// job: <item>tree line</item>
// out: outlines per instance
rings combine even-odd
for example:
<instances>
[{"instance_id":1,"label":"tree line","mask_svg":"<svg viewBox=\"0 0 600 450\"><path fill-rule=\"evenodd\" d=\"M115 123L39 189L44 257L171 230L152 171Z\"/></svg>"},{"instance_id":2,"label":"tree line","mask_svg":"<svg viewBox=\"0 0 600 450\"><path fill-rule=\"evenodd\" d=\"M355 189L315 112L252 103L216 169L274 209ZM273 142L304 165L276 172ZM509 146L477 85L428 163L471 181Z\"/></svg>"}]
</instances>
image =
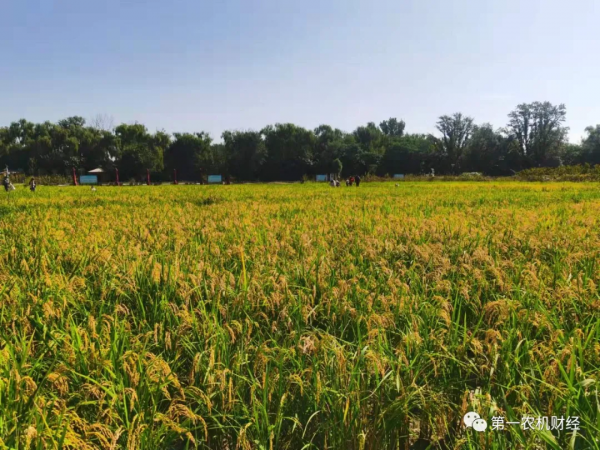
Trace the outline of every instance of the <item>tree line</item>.
<instances>
[{"instance_id":1,"label":"tree line","mask_svg":"<svg viewBox=\"0 0 600 450\"><path fill-rule=\"evenodd\" d=\"M586 128L586 135L580 144L572 144L567 141L566 107L545 102L518 105L509 115L506 127L495 129L490 123L476 124L472 118L459 113L439 117L434 134L413 134L406 132L405 121L392 118L376 123L370 122L349 133L325 124L311 130L289 123L270 124L261 130L224 131L221 143L216 143L207 132L169 134L163 131L152 133L142 124L122 124L115 127L105 121L96 120L88 124L82 117L74 116L56 122L32 123L23 119L0 129L0 164L33 175L70 174L74 168L79 174L99 167L111 174L118 168L123 180L143 178L148 169L155 180L169 181L175 169L179 180L198 181L210 174L218 174L241 181L297 180L319 174L336 173L342 176L372 174L382 176L397 174L429 174L454 175L466 172L477 172L491 176L507 176L528 168L600 163L600 125Z\"/></svg>"}]
</instances>

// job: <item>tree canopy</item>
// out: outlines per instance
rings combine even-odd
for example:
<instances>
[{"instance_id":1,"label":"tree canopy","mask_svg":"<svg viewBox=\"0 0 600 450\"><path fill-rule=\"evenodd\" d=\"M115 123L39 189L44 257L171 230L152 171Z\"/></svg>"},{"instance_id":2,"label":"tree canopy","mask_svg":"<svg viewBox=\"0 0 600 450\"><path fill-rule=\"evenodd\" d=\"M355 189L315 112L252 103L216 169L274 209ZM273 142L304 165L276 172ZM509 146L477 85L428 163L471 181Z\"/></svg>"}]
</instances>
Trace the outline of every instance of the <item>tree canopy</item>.
<instances>
[{"instance_id":1,"label":"tree canopy","mask_svg":"<svg viewBox=\"0 0 600 450\"><path fill-rule=\"evenodd\" d=\"M197 181L213 172L242 181L298 180L306 176L333 173L343 176L368 174L391 175L396 173L413 174L453 174L470 171L491 175L509 175L525 168L566 164L600 164L600 125L588 127L581 145L567 143L566 107L545 102L521 103L509 114L506 127L497 129L488 123L478 124L473 119L459 112L439 117L436 124L437 134L420 134L407 132L405 121L394 117L378 122L370 122L349 132L324 124L312 130L290 123L275 123L260 130L226 131L221 135L222 143L217 143L205 132L167 134L163 131L150 132L143 124L121 124L115 127L112 120L105 116L96 116L89 124L80 116L69 117L57 122L34 123L22 119L0 128L0 164L32 175L55 174L69 174L74 168L81 173L99 167L110 173L117 167L124 178L144 178L147 170L160 179L170 180L175 169L180 180Z\"/></svg>"}]
</instances>

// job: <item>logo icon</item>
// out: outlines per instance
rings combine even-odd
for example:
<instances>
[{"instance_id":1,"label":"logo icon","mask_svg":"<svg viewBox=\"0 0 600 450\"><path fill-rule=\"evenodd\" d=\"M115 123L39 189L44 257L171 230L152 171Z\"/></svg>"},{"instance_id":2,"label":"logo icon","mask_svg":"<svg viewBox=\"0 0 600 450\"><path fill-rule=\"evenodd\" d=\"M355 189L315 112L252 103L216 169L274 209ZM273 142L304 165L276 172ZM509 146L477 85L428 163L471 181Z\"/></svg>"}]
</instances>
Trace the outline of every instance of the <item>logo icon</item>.
<instances>
[{"instance_id":1,"label":"logo icon","mask_svg":"<svg viewBox=\"0 0 600 450\"><path fill-rule=\"evenodd\" d=\"M475 412L467 412L463 418L463 422L467 428L472 428L478 432L484 432L487 428L487 422L479 416L479 414Z\"/></svg>"}]
</instances>

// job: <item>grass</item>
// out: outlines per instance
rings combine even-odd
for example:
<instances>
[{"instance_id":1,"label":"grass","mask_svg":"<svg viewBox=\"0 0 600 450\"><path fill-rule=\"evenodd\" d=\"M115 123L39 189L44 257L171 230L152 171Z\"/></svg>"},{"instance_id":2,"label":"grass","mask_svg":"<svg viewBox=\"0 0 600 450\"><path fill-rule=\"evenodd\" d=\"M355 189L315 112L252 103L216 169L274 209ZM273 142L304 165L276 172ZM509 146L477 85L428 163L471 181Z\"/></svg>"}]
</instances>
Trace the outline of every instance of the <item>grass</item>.
<instances>
[{"instance_id":1,"label":"grass","mask_svg":"<svg viewBox=\"0 0 600 450\"><path fill-rule=\"evenodd\" d=\"M600 449L599 379L600 365L600 234L600 188L597 184L435 183L365 183L359 187L334 189L324 185L101 187L95 193L86 188L40 187L34 195L22 187L0 201L0 448L11 449L419 449ZM517 421L524 416L579 416L580 431L524 430L515 425L479 433L461 426L462 415L473 409L491 424L493 415Z\"/></svg>"}]
</instances>

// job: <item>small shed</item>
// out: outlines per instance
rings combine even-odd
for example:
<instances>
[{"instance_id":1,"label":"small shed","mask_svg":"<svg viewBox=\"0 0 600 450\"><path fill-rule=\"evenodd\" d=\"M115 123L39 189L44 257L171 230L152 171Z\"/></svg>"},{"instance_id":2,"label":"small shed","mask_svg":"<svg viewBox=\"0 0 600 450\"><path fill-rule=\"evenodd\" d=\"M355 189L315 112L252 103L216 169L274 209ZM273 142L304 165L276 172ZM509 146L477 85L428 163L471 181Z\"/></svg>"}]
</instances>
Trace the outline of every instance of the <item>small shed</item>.
<instances>
[{"instance_id":1,"label":"small shed","mask_svg":"<svg viewBox=\"0 0 600 450\"><path fill-rule=\"evenodd\" d=\"M100 184L104 181L103 178L105 171L101 168L97 168L87 172L88 174L97 176L97 183Z\"/></svg>"}]
</instances>

